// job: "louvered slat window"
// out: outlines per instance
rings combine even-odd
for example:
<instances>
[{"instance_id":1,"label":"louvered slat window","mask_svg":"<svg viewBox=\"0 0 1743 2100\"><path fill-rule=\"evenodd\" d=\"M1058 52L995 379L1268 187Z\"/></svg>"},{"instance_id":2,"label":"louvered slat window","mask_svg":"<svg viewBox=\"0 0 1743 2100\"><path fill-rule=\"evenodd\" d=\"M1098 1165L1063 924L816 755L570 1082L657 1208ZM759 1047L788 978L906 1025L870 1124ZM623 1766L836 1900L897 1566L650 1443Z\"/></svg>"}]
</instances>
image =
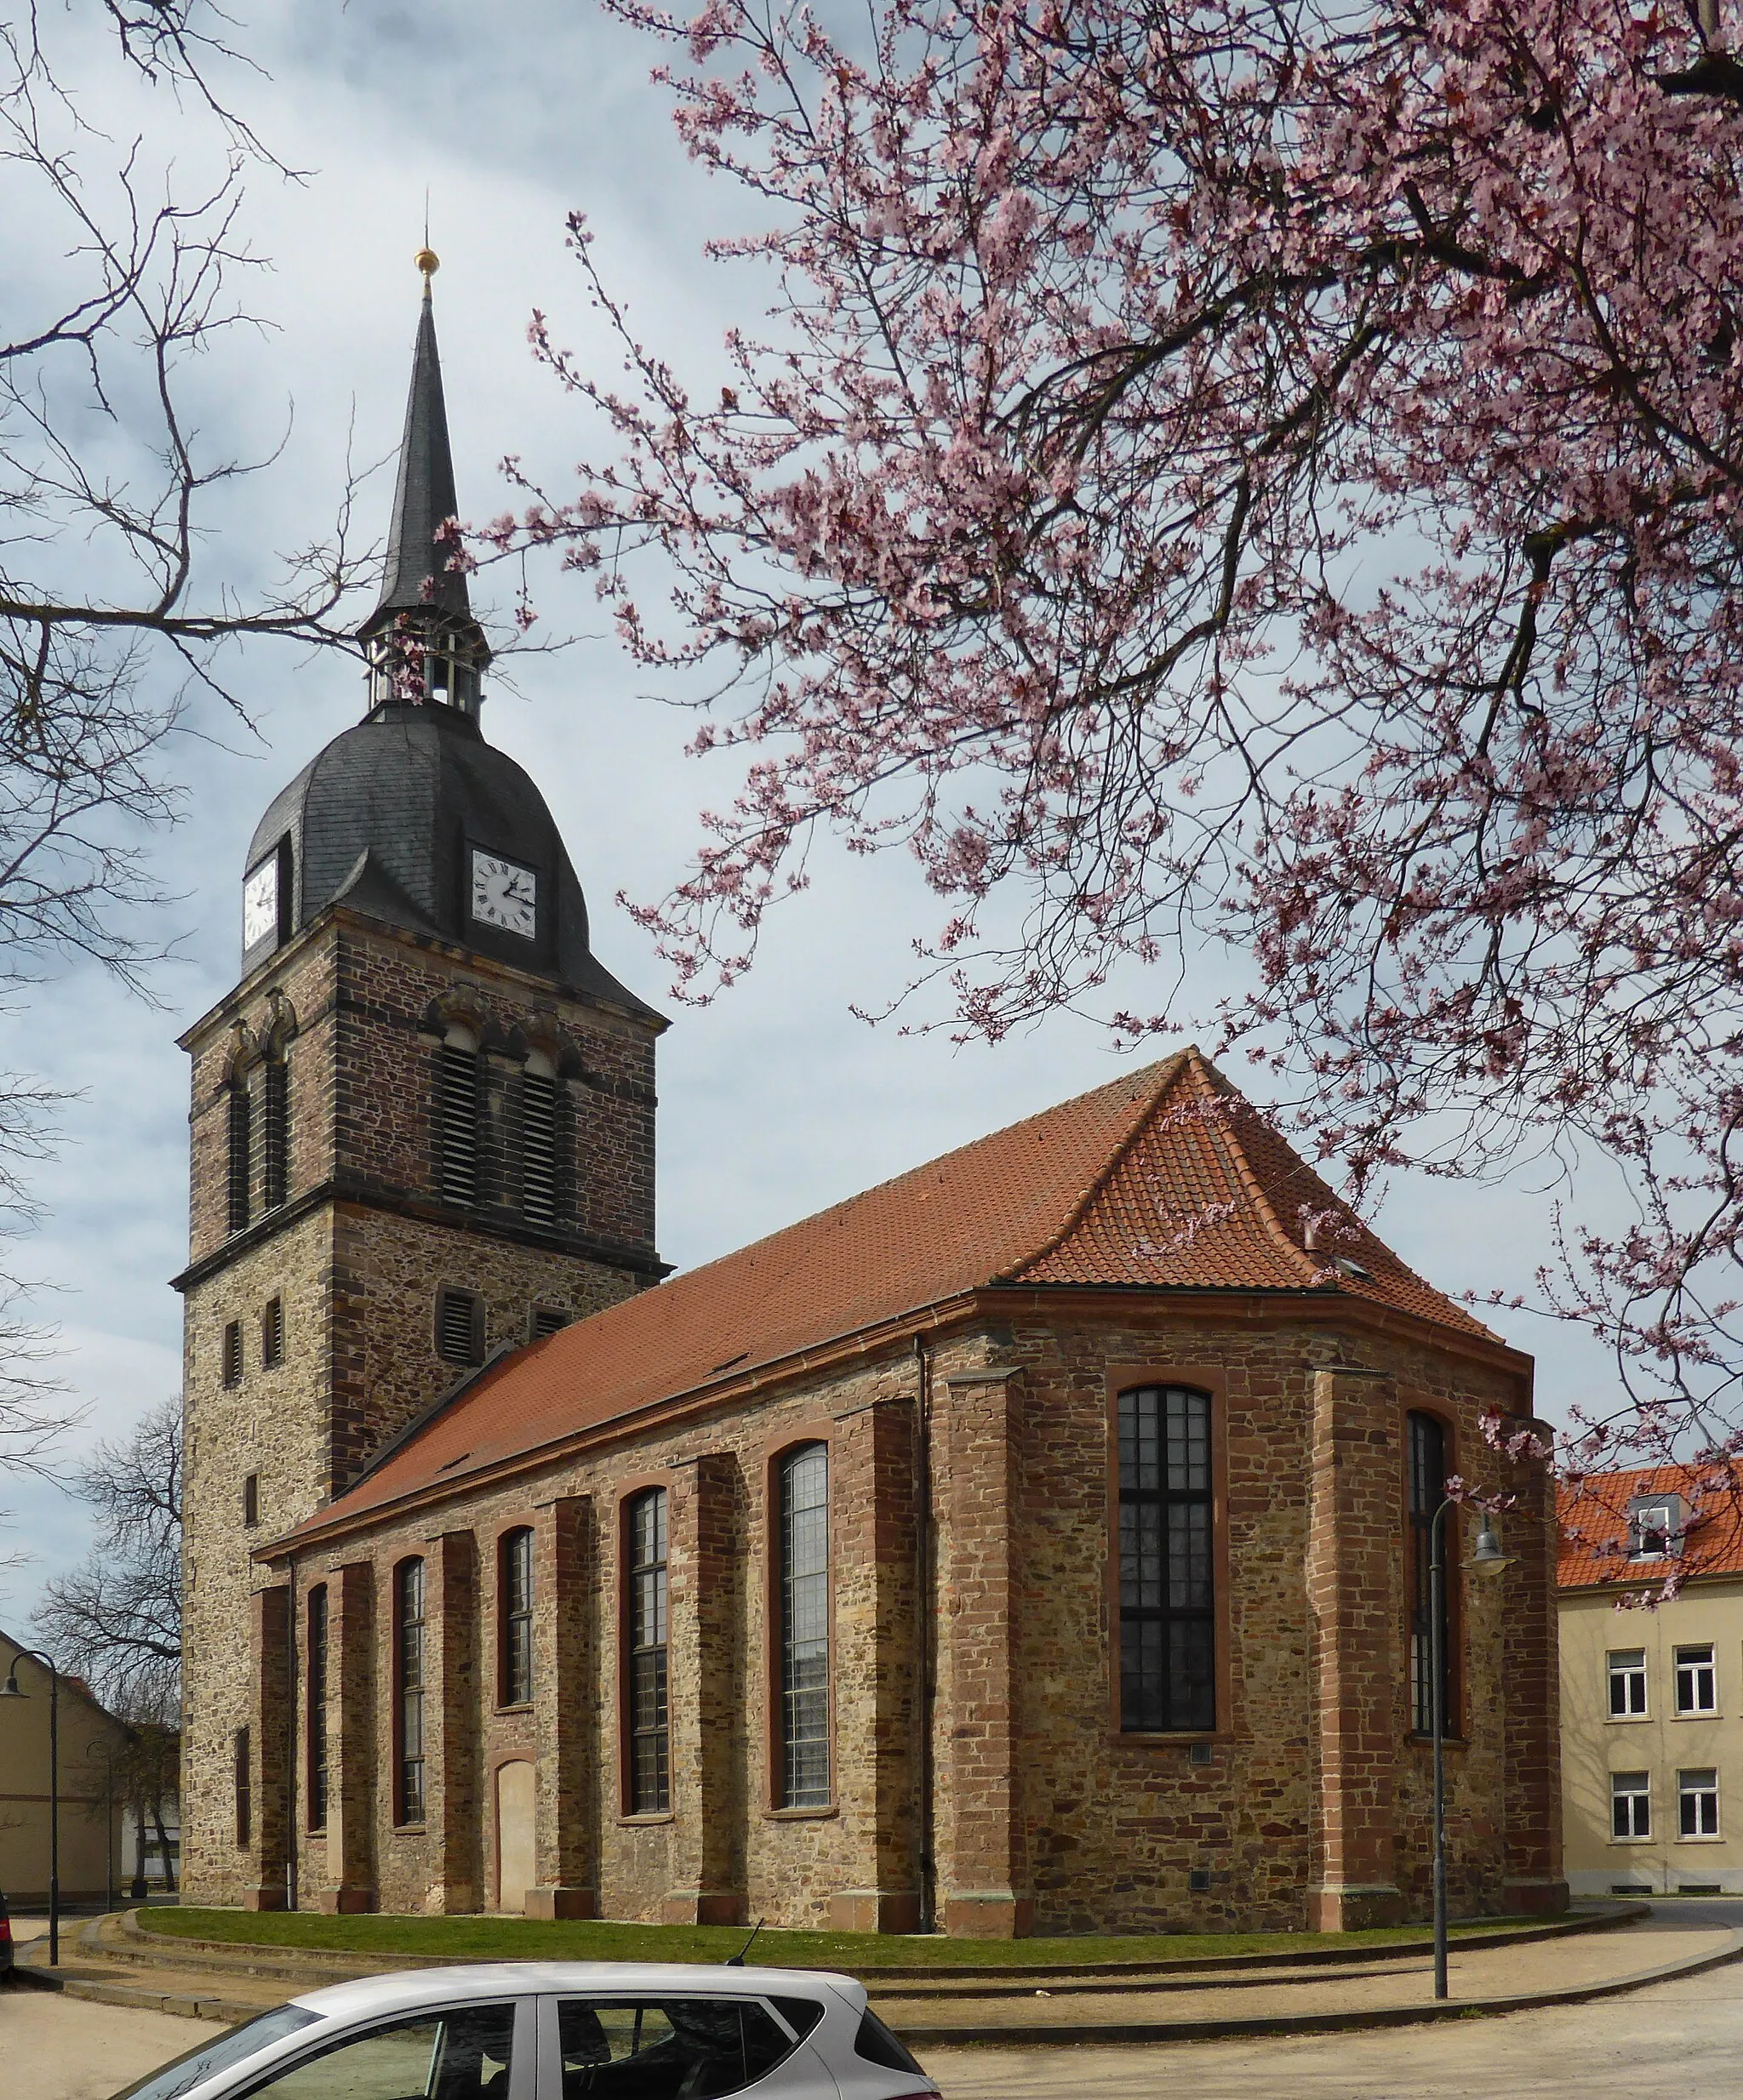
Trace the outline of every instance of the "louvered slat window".
<instances>
[{"instance_id":1,"label":"louvered slat window","mask_svg":"<svg viewBox=\"0 0 1743 2100\"><path fill-rule=\"evenodd\" d=\"M440 1049L438 1064L439 1193L449 1201L471 1206L477 1201L478 1178L478 1060L475 1051L449 1042Z\"/></svg>"},{"instance_id":2,"label":"louvered slat window","mask_svg":"<svg viewBox=\"0 0 1743 2100\"><path fill-rule=\"evenodd\" d=\"M546 1226L555 1225L557 1216L557 1081L552 1076L528 1070L522 1074L521 1119L523 1213L529 1223Z\"/></svg>"},{"instance_id":3,"label":"louvered slat window","mask_svg":"<svg viewBox=\"0 0 1743 2100\"><path fill-rule=\"evenodd\" d=\"M245 1084L240 1079L232 1083L228 1103L227 1213L227 1229L231 1234L245 1230L250 1220L250 1203L252 1104Z\"/></svg>"},{"instance_id":4,"label":"louvered slat window","mask_svg":"<svg viewBox=\"0 0 1743 2100\"><path fill-rule=\"evenodd\" d=\"M283 1312L282 1298L274 1297L264 1310L261 1321L261 1361L264 1368L277 1367L283 1361Z\"/></svg>"},{"instance_id":5,"label":"louvered slat window","mask_svg":"<svg viewBox=\"0 0 1743 2100\"><path fill-rule=\"evenodd\" d=\"M447 1362L466 1365L477 1363L482 1355L477 1301L471 1293L445 1288L438 1295L437 1311L437 1347L438 1355Z\"/></svg>"},{"instance_id":6,"label":"louvered slat window","mask_svg":"<svg viewBox=\"0 0 1743 2100\"><path fill-rule=\"evenodd\" d=\"M262 1096L262 1207L270 1210L283 1204L288 1192L289 1133L288 1066L281 1058L267 1064L264 1069Z\"/></svg>"}]
</instances>

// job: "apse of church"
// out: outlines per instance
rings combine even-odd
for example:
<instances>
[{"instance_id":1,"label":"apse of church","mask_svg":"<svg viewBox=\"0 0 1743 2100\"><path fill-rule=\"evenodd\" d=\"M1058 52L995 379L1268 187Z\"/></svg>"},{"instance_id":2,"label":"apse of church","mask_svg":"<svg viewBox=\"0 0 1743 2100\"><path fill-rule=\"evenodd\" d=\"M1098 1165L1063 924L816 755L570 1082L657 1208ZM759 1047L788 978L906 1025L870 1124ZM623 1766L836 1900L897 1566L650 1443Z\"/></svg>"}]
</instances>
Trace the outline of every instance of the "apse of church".
<instances>
[{"instance_id":1,"label":"apse of church","mask_svg":"<svg viewBox=\"0 0 1743 2100\"><path fill-rule=\"evenodd\" d=\"M1122 1077L699 1269L668 1276L654 1245L654 1048L662 1023L592 956L582 894L540 792L482 733L485 642L434 537L456 507L427 286L363 720L317 756L262 819L244 871L243 980L193 1030L193 1236L186 1291L189 1629L185 1883L192 1901L1006 1934L1080 1930L1337 1928L1426 1914L1430 1774L1424 1515L1452 1475L1517 1499L1500 1521L1512 1563L1500 1584L1454 1573L1447 1620L1450 1888L1455 1913L1563 1906L1554 1655L1554 1542L1540 1469L1500 1455L1483 1421L1529 1422L1532 1367L1369 1234L1195 1050Z\"/></svg>"}]
</instances>

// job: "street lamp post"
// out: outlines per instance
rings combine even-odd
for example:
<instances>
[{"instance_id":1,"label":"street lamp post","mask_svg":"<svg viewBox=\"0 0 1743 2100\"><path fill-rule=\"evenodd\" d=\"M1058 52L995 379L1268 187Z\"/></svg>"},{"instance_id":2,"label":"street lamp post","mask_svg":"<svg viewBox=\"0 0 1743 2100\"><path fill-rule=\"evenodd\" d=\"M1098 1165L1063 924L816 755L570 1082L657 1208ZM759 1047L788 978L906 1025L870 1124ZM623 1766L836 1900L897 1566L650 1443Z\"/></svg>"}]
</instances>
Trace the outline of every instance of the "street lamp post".
<instances>
[{"instance_id":1,"label":"street lamp post","mask_svg":"<svg viewBox=\"0 0 1743 2100\"><path fill-rule=\"evenodd\" d=\"M24 1659L32 1660L48 1670L50 1685L49 1721L50 1801L49 1966L58 1966L60 1930L58 1707L60 1674L51 1659L39 1652L19 1650L14 1655L4 1686L0 1686L0 1698L28 1698L18 1682L18 1663Z\"/></svg>"},{"instance_id":2,"label":"street lamp post","mask_svg":"<svg viewBox=\"0 0 1743 2100\"><path fill-rule=\"evenodd\" d=\"M1435 1510L1431 1524L1430 1597L1430 1656L1432 1759L1432 1896L1434 1997L1443 2000L1449 1996L1444 1761L1446 1669L1444 1651L1445 1520L1458 1501L1448 1496ZM1493 1577L1508 1564L1486 1514L1470 1556L1472 1565Z\"/></svg>"}]
</instances>

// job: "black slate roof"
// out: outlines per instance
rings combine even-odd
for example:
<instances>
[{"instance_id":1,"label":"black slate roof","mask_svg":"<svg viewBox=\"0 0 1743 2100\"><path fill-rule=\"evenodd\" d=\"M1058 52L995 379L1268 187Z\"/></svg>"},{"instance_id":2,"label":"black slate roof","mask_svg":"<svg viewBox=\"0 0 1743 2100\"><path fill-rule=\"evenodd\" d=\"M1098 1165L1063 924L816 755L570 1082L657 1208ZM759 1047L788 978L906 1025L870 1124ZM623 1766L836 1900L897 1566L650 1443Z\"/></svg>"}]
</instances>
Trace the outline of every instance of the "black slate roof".
<instances>
[{"instance_id":1,"label":"black slate roof","mask_svg":"<svg viewBox=\"0 0 1743 2100\"><path fill-rule=\"evenodd\" d=\"M446 521L459 515L431 292L426 280L416 340L381 594L377 607L363 631L366 636L397 613L431 608L460 620L471 620L469 598L465 573L446 567L447 556L436 545L435 534Z\"/></svg>"},{"instance_id":2,"label":"black slate roof","mask_svg":"<svg viewBox=\"0 0 1743 2100\"><path fill-rule=\"evenodd\" d=\"M288 839L292 883L279 939L289 939L336 901L386 923L454 943L557 979L566 987L651 1017L654 1012L611 976L590 953L586 904L559 832L540 791L522 766L484 741L475 721L447 706L390 704L333 739L274 800L255 830L246 864L250 870ZM476 924L469 914L470 848L476 846L535 869L540 883L540 936L535 943Z\"/></svg>"}]
</instances>

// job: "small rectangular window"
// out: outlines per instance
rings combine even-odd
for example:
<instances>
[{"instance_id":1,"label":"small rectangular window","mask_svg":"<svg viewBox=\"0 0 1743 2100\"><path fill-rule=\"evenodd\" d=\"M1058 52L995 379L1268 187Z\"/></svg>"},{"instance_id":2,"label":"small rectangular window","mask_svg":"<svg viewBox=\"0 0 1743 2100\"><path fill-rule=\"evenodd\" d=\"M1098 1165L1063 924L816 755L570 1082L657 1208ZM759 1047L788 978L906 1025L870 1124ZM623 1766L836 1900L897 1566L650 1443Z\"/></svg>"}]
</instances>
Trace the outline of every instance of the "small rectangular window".
<instances>
[{"instance_id":1,"label":"small rectangular window","mask_svg":"<svg viewBox=\"0 0 1743 2100\"><path fill-rule=\"evenodd\" d=\"M1620 1840L1644 1839L1650 1836L1649 1788L1649 1774L1644 1772L1622 1772L1611 1774L1612 1838Z\"/></svg>"},{"instance_id":2,"label":"small rectangular window","mask_svg":"<svg viewBox=\"0 0 1743 2100\"><path fill-rule=\"evenodd\" d=\"M248 1527L255 1527L259 1521L259 1475L252 1473L243 1479L242 1500L243 1525Z\"/></svg>"},{"instance_id":3,"label":"small rectangular window","mask_svg":"<svg viewBox=\"0 0 1743 2100\"><path fill-rule=\"evenodd\" d=\"M1679 1715L1707 1714L1717 1711L1716 1673L1712 1645L1677 1646L1675 1652L1676 1711Z\"/></svg>"},{"instance_id":4,"label":"small rectangular window","mask_svg":"<svg viewBox=\"0 0 1743 2100\"><path fill-rule=\"evenodd\" d=\"M246 1848L251 1841L252 1826L252 1798L249 1732L246 1726L235 1731L233 1738L233 1772L236 1842L238 1848Z\"/></svg>"},{"instance_id":5,"label":"small rectangular window","mask_svg":"<svg viewBox=\"0 0 1743 2100\"><path fill-rule=\"evenodd\" d=\"M483 1360L483 1327L480 1302L471 1293L444 1287L437 1295L436 1335L437 1351L443 1361L458 1365L475 1365Z\"/></svg>"},{"instance_id":6,"label":"small rectangular window","mask_svg":"<svg viewBox=\"0 0 1743 2100\"><path fill-rule=\"evenodd\" d=\"M570 1324L571 1315L566 1310L535 1304L529 1310L529 1339L537 1340L547 1338Z\"/></svg>"},{"instance_id":7,"label":"small rectangular window","mask_svg":"<svg viewBox=\"0 0 1743 2100\"><path fill-rule=\"evenodd\" d=\"M261 1361L264 1368L277 1367L283 1361L283 1313L282 1298L275 1297L265 1307L261 1321Z\"/></svg>"},{"instance_id":8,"label":"small rectangular window","mask_svg":"<svg viewBox=\"0 0 1743 2100\"><path fill-rule=\"evenodd\" d=\"M1684 1838L1717 1837L1720 1835L1717 1772L1712 1767L1678 1772L1679 1837Z\"/></svg>"},{"instance_id":9,"label":"small rectangular window","mask_svg":"<svg viewBox=\"0 0 1743 2100\"><path fill-rule=\"evenodd\" d=\"M1610 1652L1608 1657L1609 1709L1611 1718L1629 1718L1646 1715L1647 1710L1645 1657L1643 1649Z\"/></svg>"},{"instance_id":10,"label":"small rectangular window","mask_svg":"<svg viewBox=\"0 0 1743 2100\"><path fill-rule=\"evenodd\" d=\"M241 1322L232 1321L225 1326L222 1332L220 1358L220 1373L222 1384L226 1388L233 1388L240 1384L243 1374L243 1348Z\"/></svg>"}]
</instances>

